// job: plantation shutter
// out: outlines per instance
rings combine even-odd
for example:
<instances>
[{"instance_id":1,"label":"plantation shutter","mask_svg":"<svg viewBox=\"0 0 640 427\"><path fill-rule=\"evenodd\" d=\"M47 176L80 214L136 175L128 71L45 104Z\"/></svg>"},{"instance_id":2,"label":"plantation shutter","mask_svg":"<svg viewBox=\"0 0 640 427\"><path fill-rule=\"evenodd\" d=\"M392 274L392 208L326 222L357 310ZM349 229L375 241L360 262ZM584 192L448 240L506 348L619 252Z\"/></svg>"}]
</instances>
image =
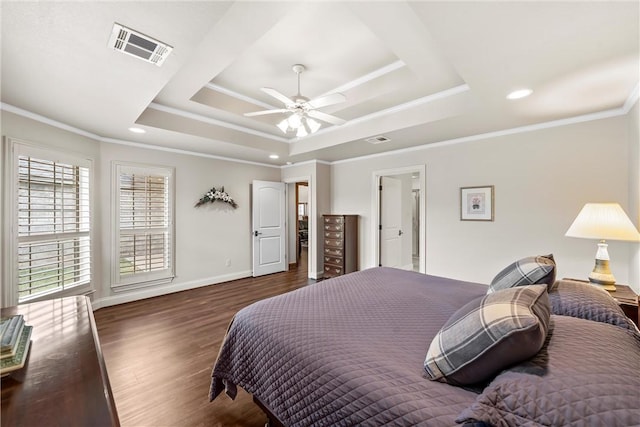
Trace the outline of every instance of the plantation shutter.
<instances>
[{"instance_id":1,"label":"plantation shutter","mask_svg":"<svg viewBox=\"0 0 640 427\"><path fill-rule=\"evenodd\" d=\"M173 278L173 239L171 213L171 181L172 173L170 169L138 167L116 164L117 202L117 257L118 263L114 287L135 283L154 282L158 279Z\"/></svg>"},{"instance_id":2,"label":"plantation shutter","mask_svg":"<svg viewBox=\"0 0 640 427\"><path fill-rule=\"evenodd\" d=\"M17 159L17 265L18 302L22 302L40 296L65 290L71 287L91 283L90 208L89 179L90 171L88 167L18 154Z\"/></svg>"}]
</instances>

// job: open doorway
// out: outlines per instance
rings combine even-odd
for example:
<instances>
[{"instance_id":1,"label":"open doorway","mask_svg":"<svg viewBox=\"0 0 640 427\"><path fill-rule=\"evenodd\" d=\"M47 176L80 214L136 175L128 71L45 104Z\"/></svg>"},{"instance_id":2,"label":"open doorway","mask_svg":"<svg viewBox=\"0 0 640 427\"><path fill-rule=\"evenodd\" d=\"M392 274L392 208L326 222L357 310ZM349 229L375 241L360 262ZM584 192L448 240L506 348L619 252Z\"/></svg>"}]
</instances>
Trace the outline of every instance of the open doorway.
<instances>
[{"instance_id":1,"label":"open doorway","mask_svg":"<svg viewBox=\"0 0 640 427\"><path fill-rule=\"evenodd\" d=\"M296 194L296 219L295 223L296 237L296 264L298 268L306 268L308 260L309 246L309 188L307 182L295 182Z\"/></svg>"},{"instance_id":2,"label":"open doorway","mask_svg":"<svg viewBox=\"0 0 640 427\"><path fill-rule=\"evenodd\" d=\"M315 266L311 261L316 253L316 249L313 244L315 234L314 229L315 225L314 206L311 177L305 176L290 178L284 180L287 187L287 219L286 223L287 233L286 255L288 262L288 270L295 269L306 272L308 278L316 278L312 271Z\"/></svg>"},{"instance_id":3,"label":"open doorway","mask_svg":"<svg viewBox=\"0 0 640 427\"><path fill-rule=\"evenodd\" d=\"M374 244L373 258L374 265L392 267L421 272L426 272L425 199L424 195L425 181L425 165L378 171L373 174L372 237Z\"/></svg>"}]
</instances>

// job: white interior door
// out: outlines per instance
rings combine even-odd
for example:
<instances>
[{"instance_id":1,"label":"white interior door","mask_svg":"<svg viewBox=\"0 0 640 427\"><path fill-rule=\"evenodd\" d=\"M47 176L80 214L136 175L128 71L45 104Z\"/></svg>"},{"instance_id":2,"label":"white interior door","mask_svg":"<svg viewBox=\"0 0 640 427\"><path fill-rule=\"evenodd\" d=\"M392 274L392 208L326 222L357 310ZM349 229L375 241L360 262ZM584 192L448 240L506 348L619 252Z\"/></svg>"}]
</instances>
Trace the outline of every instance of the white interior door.
<instances>
[{"instance_id":1,"label":"white interior door","mask_svg":"<svg viewBox=\"0 0 640 427\"><path fill-rule=\"evenodd\" d=\"M381 176L380 187L380 265L383 266L400 268L402 265L401 261L403 233L402 228L402 184L400 179L385 176Z\"/></svg>"},{"instance_id":2,"label":"white interior door","mask_svg":"<svg viewBox=\"0 0 640 427\"><path fill-rule=\"evenodd\" d=\"M252 196L253 269L253 277L284 271L286 267L285 248L286 241L285 216L285 184L281 182L253 181Z\"/></svg>"}]
</instances>

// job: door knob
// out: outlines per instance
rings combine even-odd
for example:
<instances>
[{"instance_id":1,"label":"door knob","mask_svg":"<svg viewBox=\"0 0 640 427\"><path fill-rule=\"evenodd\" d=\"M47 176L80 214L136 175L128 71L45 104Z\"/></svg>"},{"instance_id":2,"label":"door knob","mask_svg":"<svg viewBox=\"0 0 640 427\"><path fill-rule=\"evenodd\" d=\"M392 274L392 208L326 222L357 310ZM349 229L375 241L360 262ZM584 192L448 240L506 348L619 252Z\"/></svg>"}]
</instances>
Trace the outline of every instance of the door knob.
<instances>
[{"instance_id":1,"label":"door knob","mask_svg":"<svg viewBox=\"0 0 640 427\"><path fill-rule=\"evenodd\" d=\"M399 230L398 232L398 236L402 236L404 234L402 230Z\"/></svg>"},{"instance_id":2,"label":"door knob","mask_svg":"<svg viewBox=\"0 0 640 427\"><path fill-rule=\"evenodd\" d=\"M262 235L262 233L256 230L254 232L254 236Z\"/></svg>"}]
</instances>

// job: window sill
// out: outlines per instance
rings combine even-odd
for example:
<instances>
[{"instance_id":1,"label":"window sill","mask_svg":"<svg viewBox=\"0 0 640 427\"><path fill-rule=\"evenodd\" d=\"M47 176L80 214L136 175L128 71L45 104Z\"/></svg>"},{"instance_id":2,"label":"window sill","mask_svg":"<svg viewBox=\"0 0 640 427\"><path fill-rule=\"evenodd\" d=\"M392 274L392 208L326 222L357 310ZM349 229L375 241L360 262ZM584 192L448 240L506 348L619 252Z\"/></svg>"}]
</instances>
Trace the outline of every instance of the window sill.
<instances>
[{"instance_id":1,"label":"window sill","mask_svg":"<svg viewBox=\"0 0 640 427\"><path fill-rule=\"evenodd\" d=\"M18 304L30 303L58 298L66 297L71 296L89 296L95 293L95 289L93 289L90 283L83 284L77 285L73 287L58 291L54 291L22 299L18 301Z\"/></svg>"},{"instance_id":2,"label":"window sill","mask_svg":"<svg viewBox=\"0 0 640 427\"><path fill-rule=\"evenodd\" d=\"M171 283L176 276L172 276L161 278L143 281L139 281L131 283L124 283L112 284L111 288L114 293L123 292L149 287L163 285Z\"/></svg>"}]
</instances>

